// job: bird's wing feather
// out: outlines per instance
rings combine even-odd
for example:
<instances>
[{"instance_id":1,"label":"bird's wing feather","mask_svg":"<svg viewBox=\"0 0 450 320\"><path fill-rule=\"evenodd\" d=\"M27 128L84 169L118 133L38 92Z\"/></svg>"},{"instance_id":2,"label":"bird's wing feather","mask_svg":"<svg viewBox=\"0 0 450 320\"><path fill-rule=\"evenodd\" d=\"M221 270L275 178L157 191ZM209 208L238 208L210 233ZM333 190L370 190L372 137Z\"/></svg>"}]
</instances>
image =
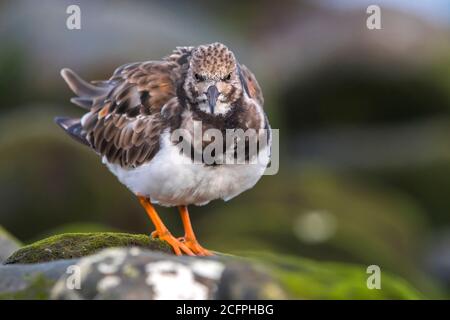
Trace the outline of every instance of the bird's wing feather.
<instances>
[{"instance_id":1,"label":"bird's wing feather","mask_svg":"<svg viewBox=\"0 0 450 320\"><path fill-rule=\"evenodd\" d=\"M260 105L262 107L264 103L264 99L261 88L260 87L253 73L244 65L240 65L241 74L246 87L251 98L255 99Z\"/></svg>"},{"instance_id":2,"label":"bird's wing feather","mask_svg":"<svg viewBox=\"0 0 450 320\"><path fill-rule=\"evenodd\" d=\"M90 111L79 120L82 128L80 132L89 143L91 147L111 163L117 163L125 167L137 166L152 159L159 149L159 137L162 132L171 123L161 113L162 108L169 104L172 110L177 110L178 101L176 97L176 87L179 76L180 63L172 61L149 61L151 62L132 63L117 68L110 80L92 82L89 87L90 91L82 91L93 94L79 97L74 102L90 108ZM82 82L81 78L71 77ZM71 88L77 87L69 84Z\"/></svg>"},{"instance_id":3,"label":"bird's wing feather","mask_svg":"<svg viewBox=\"0 0 450 320\"><path fill-rule=\"evenodd\" d=\"M187 67L187 63L192 54L192 52L195 48L196 47L188 46L190 47L187 46L183 47L178 47L169 55L164 58L164 60L178 63L180 65L186 65Z\"/></svg>"}]
</instances>

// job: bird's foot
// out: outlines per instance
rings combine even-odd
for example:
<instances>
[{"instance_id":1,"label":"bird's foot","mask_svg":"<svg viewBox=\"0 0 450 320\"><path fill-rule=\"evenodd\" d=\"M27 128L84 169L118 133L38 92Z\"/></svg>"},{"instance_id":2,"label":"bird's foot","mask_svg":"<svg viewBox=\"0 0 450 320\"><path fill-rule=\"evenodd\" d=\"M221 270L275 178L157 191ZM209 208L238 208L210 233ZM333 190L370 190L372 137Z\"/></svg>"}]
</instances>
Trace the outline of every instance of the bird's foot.
<instances>
[{"instance_id":1,"label":"bird's foot","mask_svg":"<svg viewBox=\"0 0 450 320\"><path fill-rule=\"evenodd\" d=\"M152 239L153 238L157 238L168 243L172 248L175 254L178 255L182 255L183 253L192 256L196 255L195 254L188 246L188 245L176 238L168 231L161 233L157 231L153 231L151 234Z\"/></svg>"},{"instance_id":2,"label":"bird's foot","mask_svg":"<svg viewBox=\"0 0 450 320\"><path fill-rule=\"evenodd\" d=\"M181 237L177 239L179 241L185 245L195 254L199 256L210 256L214 255L212 252L204 248L200 245L196 239L190 239L185 237Z\"/></svg>"}]
</instances>

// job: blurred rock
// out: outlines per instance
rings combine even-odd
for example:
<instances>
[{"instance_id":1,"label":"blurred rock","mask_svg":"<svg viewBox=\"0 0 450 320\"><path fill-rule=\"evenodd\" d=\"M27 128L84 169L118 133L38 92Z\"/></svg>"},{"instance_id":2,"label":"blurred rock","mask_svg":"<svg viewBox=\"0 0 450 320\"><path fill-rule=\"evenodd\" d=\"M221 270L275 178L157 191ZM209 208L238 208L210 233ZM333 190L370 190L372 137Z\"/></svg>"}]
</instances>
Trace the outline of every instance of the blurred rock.
<instances>
[{"instance_id":1,"label":"blurred rock","mask_svg":"<svg viewBox=\"0 0 450 320\"><path fill-rule=\"evenodd\" d=\"M60 260L47 263L12 265L0 265L0 300L5 299L48 299L51 289L56 282L67 269L71 265L75 264L75 260Z\"/></svg>"},{"instance_id":2,"label":"blurred rock","mask_svg":"<svg viewBox=\"0 0 450 320\"><path fill-rule=\"evenodd\" d=\"M218 285L217 299L233 300L236 299L278 299L287 298L287 294L283 291L273 279L273 276L269 275L266 271L255 269L255 265L251 264L232 262L227 267L222 274L222 276L219 287Z\"/></svg>"},{"instance_id":3,"label":"blurred rock","mask_svg":"<svg viewBox=\"0 0 450 320\"><path fill-rule=\"evenodd\" d=\"M16 239L12 236L1 226L0 227L0 264L4 262L12 253L18 249L21 245L17 239Z\"/></svg>"}]
</instances>

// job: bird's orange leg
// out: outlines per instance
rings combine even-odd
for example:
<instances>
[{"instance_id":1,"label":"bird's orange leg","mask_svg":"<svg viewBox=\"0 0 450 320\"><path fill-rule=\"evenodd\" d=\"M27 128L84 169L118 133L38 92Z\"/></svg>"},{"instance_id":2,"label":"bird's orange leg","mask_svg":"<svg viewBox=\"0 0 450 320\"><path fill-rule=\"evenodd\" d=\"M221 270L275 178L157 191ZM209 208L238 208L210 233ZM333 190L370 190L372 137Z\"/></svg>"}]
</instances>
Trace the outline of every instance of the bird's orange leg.
<instances>
[{"instance_id":1,"label":"bird's orange leg","mask_svg":"<svg viewBox=\"0 0 450 320\"><path fill-rule=\"evenodd\" d=\"M162 221L154 208L148 199L148 198L138 195L138 198L141 204L145 209L156 229L151 235L153 237L157 237L162 240L167 242L171 246L173 250L176 255L180 255L184 253L188 255L194 255L193 251L185 244L179 240L174 237L167 228Z\"/></svg>"},{"instance_id":2,"label":"bird's orange leg","mask_svg":"<svg viewBox=\"0 0 450 320\"><path fill-rule=\"evenodd\" d=\"M198 242L195 235L191 224L188 210L187 206L183 205L178 207L183 224L185 232L185 236L180 239L184 244L196 254L202 256L208 256L213 255L212 253L201 246Z\"/></svg>"}]
</instances>

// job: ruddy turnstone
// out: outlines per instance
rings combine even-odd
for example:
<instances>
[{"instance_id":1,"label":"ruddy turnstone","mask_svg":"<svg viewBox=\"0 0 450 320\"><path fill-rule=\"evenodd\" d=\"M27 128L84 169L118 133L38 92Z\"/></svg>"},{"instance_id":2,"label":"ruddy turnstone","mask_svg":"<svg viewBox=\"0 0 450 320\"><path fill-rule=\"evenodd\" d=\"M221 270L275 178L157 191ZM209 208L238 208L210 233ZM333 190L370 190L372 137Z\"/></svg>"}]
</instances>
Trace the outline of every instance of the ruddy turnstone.
<instances>
[{"instance_id":1,"label":"ruddy turnstone","mask_svg":"<svg viewBox=\"0 0 450 320\"><path fill-rule=\"evenodd\" d=\"M72 98L71 102L87 110L86 114L79 119L60 117L54 119L70 136L93 149L102 159L111 172L136 195L157 229L151 234L169 243L176 254L201 255L211 255L198 242L192 228L187 205L202 205L216 199L228 200L254 186L263 174L270 159L270 127L263 109L263 95L255 76L247 67L238 63L232 51L220 42L196 47L179 47L160 61L130 63L117 68L109 80L86 82L70 69L63 69L60 74L77 97ZM267 144L261 144L255 153L249 152L249 138L244 136L246 156L243 162L230 163L222 160L207 163L203 154L199 161L189 152L180 147L173 138L173 133L180 129L195 135L194 128L199 122L203 132L213 129L224 135L231 130L256 131L258 137L265 137ZM176 239L163 223L153 207L154 203L166 206L178 206L186 236ZM232 158L237 159L237 139L223 144L225 150L232 150ZM189 151L198 154L198 145L191 139ZM207 145L202 139L200 150ZM257 155L259 160L250 162ZM213 153L214 159L220 159Z\"/></svg>"}]
</instances>

